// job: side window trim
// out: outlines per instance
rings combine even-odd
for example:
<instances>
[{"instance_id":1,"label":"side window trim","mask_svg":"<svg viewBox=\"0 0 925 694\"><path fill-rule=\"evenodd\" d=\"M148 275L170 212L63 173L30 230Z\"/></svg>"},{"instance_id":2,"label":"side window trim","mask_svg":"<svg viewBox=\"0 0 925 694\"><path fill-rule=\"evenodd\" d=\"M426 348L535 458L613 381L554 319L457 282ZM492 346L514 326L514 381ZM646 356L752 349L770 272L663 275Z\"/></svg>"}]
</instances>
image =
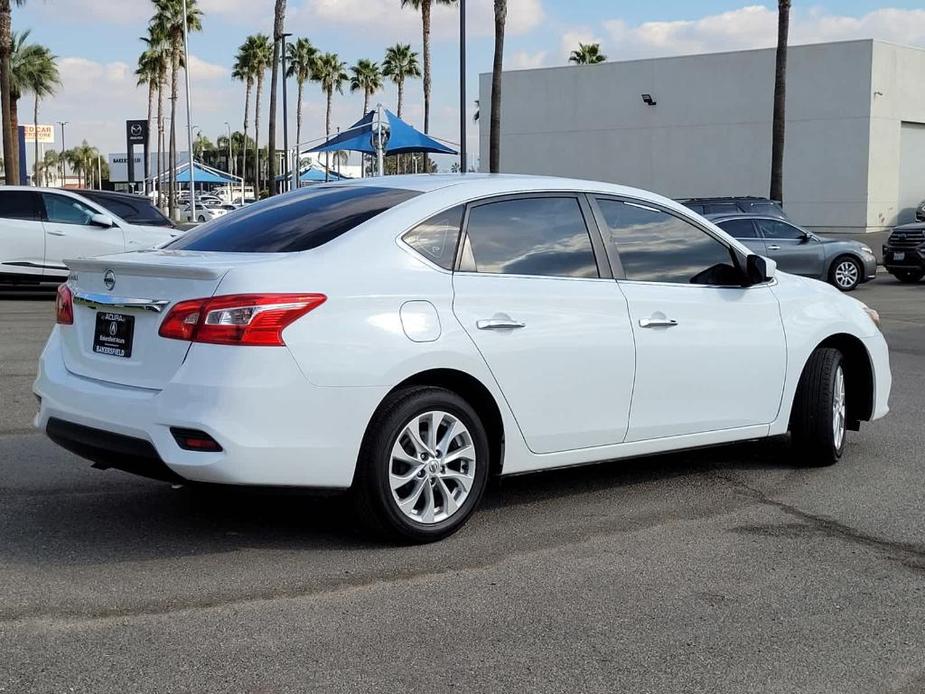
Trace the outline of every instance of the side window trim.
<instances>
[{"instance_id":1,"label":"side window trim","mask_svg":"<svg viewBox=\"0 0 925 694\"><path fill-rule=\"evenodd\" d=\"M613 274L607 262L606 245L603 240L602 232L586 194L575 191L532 191L534 192L496 195L467 202L463 216L462 229L458 242L456 258L453 267L453 272L479 274L475 270L463 269L465 250L469 245L468 240L469 236L468 231L471 210L480 206L504 201L543 198L573 198L578 203L590 241L598 272L598 278L586 278L536 275L507 275L511 277L535 277L544 279L567 280L612 279Z\"/></svg>"},{"instance_id":2,"label":"side window trim","mask_svg":"<svg viewBox=\"0 0 925 694\"><path fill-rule=\"evenodd\" d=\"M706 234L722 246L726 247L733 262L738 265L738 255L726 241L718 236L710 229L701 224L696 220L688 216L654 202L641 200L626 196L602 193L590 193L588 195L593 205L600 229L603 234L608 227L599 204L600 200L619 202L664 213L675 217L687 223ZM678 283L627 279L616 244L610 242L605 236L605 244L608 255L614 268L614 278L621 282L677 287L717 288L731 288L748 289L752 288L739 285L724 285L684 284ZM767 282L752 286L759 287L767 286Z\"/></svg>"}]
</instances>

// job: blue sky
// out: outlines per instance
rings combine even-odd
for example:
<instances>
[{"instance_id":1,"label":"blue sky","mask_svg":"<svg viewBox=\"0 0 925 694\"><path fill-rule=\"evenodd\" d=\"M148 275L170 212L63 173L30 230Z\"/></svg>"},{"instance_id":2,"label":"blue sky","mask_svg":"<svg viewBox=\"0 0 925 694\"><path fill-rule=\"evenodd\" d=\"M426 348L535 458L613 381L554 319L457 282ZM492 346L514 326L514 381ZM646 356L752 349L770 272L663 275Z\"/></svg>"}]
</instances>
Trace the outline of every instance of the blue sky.
<instances>
[{"instance_id":1,"label":"blue sky","mask_svg":"<svg viewBox=\"0 0 925 694\"><path fill-rule=\"evenodd\" d=\"M609 59L615 59L771 46L775 35L776 3L736 0L509 0L509 25L505 56L506 69L520 69L566 63L568 51L581 41L598 40ZM150 0L29 0L25 7L13 9L14 30L32 28L32 40L48 45L60 59L63 84L58 94L40 105L40 122L68 121L68 144L85 138L104 152L120 151L124 119L146 117L146 90L135 87L133 72L151 9ZM243 86L230 80L229 69L236 48L248 34L271 29L273 0L198 0L205 13L203 33L191 35L193 119L212 140L224 130L225 120L240 130L243 113ZM289 0L287 30L310 39L323 51L335 51L350 64L363 57L380 59L385 47L402 40L420 48L420 23L412 10L400 10L398 0ZM920 1L896 0L886 3L869 0L794 0L792 35L794 43L873 37L925 47L925 12ZM458 85L456 11L442 8L435 12L433 133L454 142L458 139ZM468 83L471 103L477 96L478 74L491 70L491 0L468 0L470 33ZM316 85L306 85L304 137L323 135L323 99ZM345 127L360 116L361 98L348 93L335 99L335 124ZM420 81L408 86L405 118L419 124L422 112ZM391 86L376 97L394 109L395 91ZM477 151L477 125L469 131L470 151ZM295 89L292 85L290 114L295 114ZM31 98L26 96L24 111L31 112ZM264 141L267 102L262 115Z\"/></svg>"}]
</instances>

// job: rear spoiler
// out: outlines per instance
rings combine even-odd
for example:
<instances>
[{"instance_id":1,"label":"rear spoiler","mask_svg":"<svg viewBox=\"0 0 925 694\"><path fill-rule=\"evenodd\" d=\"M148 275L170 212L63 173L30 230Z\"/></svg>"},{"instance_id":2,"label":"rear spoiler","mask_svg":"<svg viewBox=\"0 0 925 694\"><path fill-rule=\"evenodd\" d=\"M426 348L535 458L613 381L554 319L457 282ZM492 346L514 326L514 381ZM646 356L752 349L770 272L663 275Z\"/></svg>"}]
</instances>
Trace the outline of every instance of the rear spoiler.
<instances>
[{"instance_id":1,"label":"rear spoiler","mask_svg":"<svg viewBox=\"0 0 925 694\"><path fill-rule=\"evenodd\" d=\"M65 259L64 263L71 272L104 272L108 270L135 275L182 279L219 280L231 269L232 265L203 265L187 264L190 259L177 256L158 255L158 262L151 262L144 258L142 253L131 259L117 257Z\"/></svg>"}]
</instances>

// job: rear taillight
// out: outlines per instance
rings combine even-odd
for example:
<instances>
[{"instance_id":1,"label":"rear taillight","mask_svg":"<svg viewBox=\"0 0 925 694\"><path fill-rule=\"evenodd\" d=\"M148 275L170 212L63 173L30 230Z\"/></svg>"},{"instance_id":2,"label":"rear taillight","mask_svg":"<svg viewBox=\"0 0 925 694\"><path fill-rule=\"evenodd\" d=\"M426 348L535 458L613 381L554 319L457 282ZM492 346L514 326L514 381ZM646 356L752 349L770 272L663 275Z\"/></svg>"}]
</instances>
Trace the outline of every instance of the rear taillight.
<instances>
[{"instance_id":1,"label":"rear taillight","mask_svg":"<svg viewBox=\"0 0 925 694\"><path fill-rule=\"evenodd\" d=\"M73 309L73 295L67 284L62 284L57 288L56 307L56 320L57 324L66 325L72 325L74 320Z\"/></svg>"},{"instance_id":2,"label":"rear taillight","mask_svg":"<svg viewBox=\"0 0 925 694\"><path fill-rule=\"evenodd\" d=\"M175 305L164 319L159 331L161 337L202 343L259 346L283 346L282 331L297 319L325 302L326 296L322 294L249 294L221 296L184 301Z\"/></svg>"}]
</instances>

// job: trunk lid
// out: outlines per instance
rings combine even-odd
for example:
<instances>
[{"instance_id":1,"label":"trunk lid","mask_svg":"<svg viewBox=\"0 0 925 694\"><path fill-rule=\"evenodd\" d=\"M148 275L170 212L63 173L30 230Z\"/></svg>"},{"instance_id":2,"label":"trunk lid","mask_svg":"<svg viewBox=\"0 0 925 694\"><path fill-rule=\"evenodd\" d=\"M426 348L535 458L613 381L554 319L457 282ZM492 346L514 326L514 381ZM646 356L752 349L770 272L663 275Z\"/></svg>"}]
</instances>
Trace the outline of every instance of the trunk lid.
<instances>
[{"instance_id":1,"label":"trunk lid","mask_svg":"<svg viewBox=\"0 0 925 694\"><path fill-rule=\"evenodd\" d=\"M142 388L161 389L167 384L184 361L191 343L159 337L158 331L164 318L176 302L213 296L223 277L232 267L266 261L272 257L266 254L208 253L185 251L153 250L89 259L65 260L71 272L69 285L74 295L74 324L61 331L65 366L74 374L103 381Z\"/></svg>"}]
</instances>

